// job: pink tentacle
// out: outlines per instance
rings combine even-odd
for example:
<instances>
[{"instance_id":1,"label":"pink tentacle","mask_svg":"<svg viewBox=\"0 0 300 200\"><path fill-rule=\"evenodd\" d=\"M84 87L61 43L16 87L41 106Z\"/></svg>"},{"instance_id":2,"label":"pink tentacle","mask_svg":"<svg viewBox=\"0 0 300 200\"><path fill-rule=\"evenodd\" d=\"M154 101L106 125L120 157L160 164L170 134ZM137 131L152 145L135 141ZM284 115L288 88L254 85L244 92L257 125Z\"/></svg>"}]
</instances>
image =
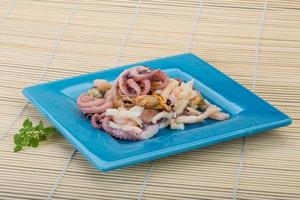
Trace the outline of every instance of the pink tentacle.
<instances>
[{"instance_id":1,"label":"pink tentacle","mask_svg":"<svg viewBox=\"0 0 300 200\"><path fill-rule=\"evenodd\" d=\"M102 105L97 107L80 107L80 110L84 113L101 113L106 112L104 111L108 108L112 108L113 107L113 103L111 102L106 102Z\"/></svg>"},{"instance_id":2,"label":"pink tentacle","mask_svg":"<svg viewBox=\"0 0 300 200\"><path fill-rule=\"evenodd\" d=\"M81 94L77 99L77 103L79 107L83 107L98 106L102 105L106 102L105 101L104 99L96 99L91 97L86 94Z\"/></svg>"},{"instance_id":3,"label":"pink tentacle","mask_svg":"<svg viewBox=\"0 0 300 200\"><path fill-rule=\"evenodd\" d=\"M149 79L145 79L141 81L143 88L142 92L141 90L141 95L144 95L148 94L151 88L151 83Z\"/></svg>"},{"instance_id":4,"label":"pink tentacle","mask_svg":"<svg viewBox=\"0 0 300 200\"><path fill-rule=\"evenodd\" d=\"M103 115L95 114L94 114L91 119L92 126L95 128L101 128L102 127L101 123L101 119L105 116L102 114Z\"/></svg>"},{"instance_id":5,"label":"pink tentacle","mask_svg":"<svg viewBox=\"0 0 300 200\"><path fill-rule=\"evenodd\" d=\"M119 88L123 94L128 95L129 93L127 90L126 86L125 77L121 76L123 77L119 77L121 78L117 80L117 84Z\"/></svg>"},{"instance_id":6,"label":"pink tentacle","mask_svg":"<svg viewBox=\"0 0 300 200\"><path fill-rule=\"evenodd\" d=\"M134 73L135 74L131 74L133 79L136 81L144 80L145 79L149 79L149 78L151 75L151 70L147 67L143 66L139 66L135 68Z\"/></svg>"},{"instance_id":7,"label":"pink tentacle","mask_svg":"<svg viewBox=\"0 0 300 200\"><path fill-rule=\"evenodd\" d=\"M135 90L135 94L129 94L132 95L139 95L141 93L141 89L139 85L132 79L128 79L127 82L128 86L134 90Z\"/></svg>"},{"instance_id":8,"label":"pink tentacle","mask_svg":"<svg viewBox=\"0 0 300 200\"><path fill-rule=\"evenodd\" d=\"M111 133L112 136L118 139L126 140L130 140L134 141L139 140L132 134L130 134L122 130L118 129L114 129L113 132L114 133Z\"/></svg>"},{"instance_id":9,"label":"pink tentacle","mask_svg":"<svg viewBox=\"0 0 300 200\"><path fill-rule=\"evenodd\" d=\"M127 91L126 84L126 79L128 78L129 72L133 69L128 69L124 71L118 76L118 79L117 77L115 85L114 87L117 93L118 89L120 89L123 94L127 95L129 92Z\"/></svg>"},{"instance_id":10,"label":"pink tentacle","mask_svg":"<svg viewBox=\"0 0 300 200\"><path fill-rule=\"evenodd\" d=\"M128 77L133 78L131 77L136 77L138 74L137 68L130 68L132 69L128 69Z\"/></svg>"},{"instance_id":11,"label":"pink tentacle","mask_svg":"<svg viewBox=\"0 0 300 200\"><path fill-rule=\"evenodd\" d=\"M140 81L145 79L149 79L151 74L149 73L147 74L141 74L135 77L132 78L136 81Z\"/></svg>"},{"instance_id":12,"label":"pink tentacle","mask_svg":"<svg viewBox=\"0 0 300 200\"><path fill-rule=\"evenodd\" d=\"M113 127L112 129L109 125L109 120L110 122L112 118L107 116L105 117L101 120L102 124L102 128L105 132L112 133L113 131Z\"/></svg>"},{"instance_id":13,"label":"pink tentacle","mask_svg":"<svg viewBox=\"0 0 300 200\"><path fill-rule=\"evenodd\" d=\"M150 80L146 80L149 79L152 75L152 73L150 69L144 66L139 66L134 68L125 70L117 79L116 85L120 90L122 94L130 96L133 96L141 94L146 94L150 91L149 87L151 88ZM143 91L141 88L138 83L139 83L144 86L143 87ZM129 88L136 92L134 94Z\"/></svg>"},{"instance_id":14,"label":"pink tentacle","mask_svg":"<svg viewBox=\"0 0 300 200\"><path fill-rule=\"evenodd\" d=\"M142 73L151 72L151 71L148 67L144 66L137 66L136 68L138 72L138 73Z\"/></svg>"},{"instance_id":15,"label":"pink tentacle","mask_svg":"<svg viewBox=\"0 0 300 200\"><path fill-rule=\"evenodd\" d=\"M113 99L115 99L117 95L116 91L116 87L112 87L111 89L106 92L104 97L105 101L109 102L110 101L111 102L115 100Z\"/></svg>"}]
</instances>

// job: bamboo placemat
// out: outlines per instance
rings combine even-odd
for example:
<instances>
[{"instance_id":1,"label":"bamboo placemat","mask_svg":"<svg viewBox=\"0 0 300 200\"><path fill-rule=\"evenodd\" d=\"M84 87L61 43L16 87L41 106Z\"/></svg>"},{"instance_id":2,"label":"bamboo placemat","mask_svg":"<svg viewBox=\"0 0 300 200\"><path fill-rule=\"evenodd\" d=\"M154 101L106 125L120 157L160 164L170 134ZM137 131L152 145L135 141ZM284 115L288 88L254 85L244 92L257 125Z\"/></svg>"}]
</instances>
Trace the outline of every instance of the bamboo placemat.
<instances>
[{"instance_id":1,"label":"bamboo placemat","mask_svg":"<svg viewBox=\"0 0 300 200\"><path fill-rule=\"evenodd\" d=\"M295 0L258 0L254 1L248 0L113 0L0 0L0 7L0 151L0 199L158 199L300 199L300 123L300 60L300 3ZM210 147L107 173L101 173L92 166L59 134L54 135L37 149L27 149L18 153L13 153L13 136L21 126L22 122L28 117L36 122L42 118L41 114L26 101L21 93L23 87L38 83L100 70L133 62L186 52L192 52L205 59L236 80L291 116L294 122L291 126L270 131L254 136L216 145Z\"/></svg>"}]
</instances>

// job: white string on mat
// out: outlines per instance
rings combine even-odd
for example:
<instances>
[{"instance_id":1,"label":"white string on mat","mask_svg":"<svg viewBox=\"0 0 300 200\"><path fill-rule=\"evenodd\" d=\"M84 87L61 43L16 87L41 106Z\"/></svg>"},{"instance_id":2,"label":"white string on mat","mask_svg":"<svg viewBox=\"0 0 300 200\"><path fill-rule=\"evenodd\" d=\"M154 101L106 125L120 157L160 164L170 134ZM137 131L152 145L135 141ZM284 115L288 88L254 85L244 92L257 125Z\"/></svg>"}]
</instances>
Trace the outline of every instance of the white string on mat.
<instances>
[{"instance_id":1,"label":"white string on mat","mask_svg":"<svg viewBox=\"0 0 300 200\"><path fill-rule=\"evenodd\" d=\"M124 49L126 45L130 34L134 25L135 25L136 19L137 18L140 11L141 3L142 5L142 0L139 0L134 14L130 21L128 28L128 29L122 42L120 46L120 50L116 60L115 66L119 65L120 59L123 53ZM70 154L70 155L66 161L63 168L61 172L56 179L56 180L47 197L47 200L51 200L53 195L58 187L60 182L64 175L67 170L68 167L74 156L77 152L77 149L74 149Z\"/></svg>"},{"instance_id":2,"label":"white string on mat","mask_svg":"<svg viewBox=\"0 0 300 200\"><path fill-rule=\"evenodd\" d=\"M257 75L257 71L259 64L260 59L259 55L260 51L262 33L264 28L266 15L267 14L268 6L268 0L265 0L264 7L263 15L262 16L260 22L260 27L259 31L257 35L256 45L255 56L255 64L253 70L253 77L252 90L255 91L256 87Z\"/></svg>"},{"instance_id":3,"label":"white string on mat","mask_svg":"<svg viewBox=\"0 0 300 200\"><path fill-rule=\"evenodd\" d=\"M7 134L9 131L13 126L22 114L24 111L28 103L28 101L26 100L24 105L21 109L17 114L13 120L8 127L4 130L0 136L0 143L2 142L4 138Z\"/></svg>"},{"instance_id":4,"label":"white string on mat","mask_svg":"<svg viewBox=\"0 0 300 200\"><path fill-rule=\"evenodd\" d=\"M152 161L150 165L149 169L148 169L145 177L141 188L138 195L137 200L141 200L142 199L142 195L143 195L145 189L150 177L151 176L154 165L154 161Z\"/></svg>"},{"instance_id":5,"label":"white string on mat","mask_svg":"<svg viewBox=\"0 0 300 200\"><path fill-rule=\"evenodd\" d=\"M6 12L3 16L4 17L0 18L0 27L3 25L6 20L10 15L15 7L15 6L17 2L17 0L12 0L9 7Z\"/></svg>"},{"instance_id":6,"label":"white string on mat","mask_svg":"<svg viewBox=\"0 0 300 200\"><path fill-rule=\"evenodd\" d=\"M17 1L16 0L12 0L9 7L6 12L3 16L3 17L0 18L0 28L2 27L4 23L10 15L15 7ZM2 134L0 134L0 142L3 139L6 134L6 132L7 132L11 129L13 125L17 120L18 117L19 119L19 114L20 116L23 111L24 111L25 107L23 107L17 114L15 118L10 125L6 128ZM27 105L27 100L26 103Z\"/></svg>"},{"instance_id":7,"label":"white string on mat","mask_svg":"<svg viewBox=\"0 0 300 200\"><path fill-rule=\"evenodd\" d=\"M204 2L204 0L200 0L199 2L199 6L196 17L195 21L193 25L190 37L188 40L187 45L187 52L189 52L191 51L191 47L193 39L195 33L201 17L202 9ZM147 171L142 185L138 194L137 200L142 200L143 194L148 182L150 177L152 173L153 168L155 163L155 161L152 161L150 165L150 166Z\"/></svg>"},{"instance_id":8,"label":"white string on mat","mask_svg":"<svg viewBox=\"0 0 300 200\"><path fill-rule=\"evenodd\" d=\"M192 43L194 35L197 29L197 27L199 23L201 17L203 4L204 0L200 0L199 5L198 11L197 14L196 19L193 26L192 31L187 44L187 52L190 52L192 47Z\"/></svg>"},{"instance_id":9,"label":"white string on mat","mask_svg":"<svg viewBox=\"0 0 300 200\"><path fill-rule=\"evenodd\" d=\"M76 152L76 148L75 151L74 149L68 158L65 162L62 170L59 175L56 179L56 180L49 193L47 197L48 200L52 198L53 195L56 190L56 189L64 175L68 167L68 166L72 160Z\"/></svg>"},{"instance_id":10,"label":"white string on mat","mask_svg":"<svg viewBox=\"0 0 300 200\"><path fill-rule=\"evenodd\" d=\"M260 25L259 30L257 36L256 42L255 61L253 68L253 77L252 88L253 92L254 92L256 88L257 74L257 69L259 65L259 61L260 57L259 58L261 40L262 34L264 28L266 15L267 15L268 7L268 0L265 0L263 14L260 19ZM247 142L247 137L243 137L242 145L241 149L240 160L239 165L237 171L235 185L233 190L232 199L235 200L237 199L237 194L240 184L240 178L244 163L245 158L245 154Z\"/></svg>"},{"instance_id":11,"label":"white string on mat","mask_svg":"<svg viewBox=\"0 0 300 200\"><path fill-rule=\"evenodd\" d=\"M142 0L139 0L134 14L131 19L128 29L124 37L122 44L121 43L119 54L116 61L115 66L118 66L120 63L121 58L124 51L126 45L128 41L129 36L136 22L137 18L139 14L142 3Z\"/></svg>"},{"instance_id":12,"label":"white string on mat","mask_svg":"<svg viewBox=\"0 0 300 200\"><path fill-rule=\"evenodd\" d=\"M39 78L37 83L40 83L44 77L48 69L48 68L53 61L55 57L57 51L62 40L64 36L65 32L70 24L71 21L77 12L79 7L80 1L82 0L78 0L73 9L71 14L64 25L61 32L58 37L54 44L54 47L51 53L50 54L49 58L43 69L43 70ZM25 103L21 109L17 114L15 118L14 118L12 122L4 131L0 136L0 143L8 133L9 131L13 126L22 114L26 108L29 102L26 99Z\"/></svg>"}]
</instances>

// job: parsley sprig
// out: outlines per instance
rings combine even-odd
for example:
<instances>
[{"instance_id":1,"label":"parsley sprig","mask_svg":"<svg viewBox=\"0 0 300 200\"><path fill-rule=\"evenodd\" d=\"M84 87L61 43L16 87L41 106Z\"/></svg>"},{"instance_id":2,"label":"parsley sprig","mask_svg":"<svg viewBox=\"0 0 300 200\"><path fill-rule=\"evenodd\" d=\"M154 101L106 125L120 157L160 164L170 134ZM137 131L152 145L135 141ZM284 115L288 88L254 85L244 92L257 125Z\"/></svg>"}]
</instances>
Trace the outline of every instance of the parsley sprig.
<instances>
[{"instance_id":1,"label":"parsley sprig","mask_svg":"<svg viewBox=\"0 0 300 200\"><path fill-rule=\"evenodd\" d=\"M46 140L50 134L55 132L56 130L55 128L51 127L44 127L44 125L42 121L40 121L38 125L34 126L31 120L27 119L23 122L23 127L20 129L18 134L15 134L14 139L15 146L14 151L15 152L21 151L23 147L27 147L26 146L35 148L39 146L39 142L42 141Z\"/></svg>"}]
</instances>

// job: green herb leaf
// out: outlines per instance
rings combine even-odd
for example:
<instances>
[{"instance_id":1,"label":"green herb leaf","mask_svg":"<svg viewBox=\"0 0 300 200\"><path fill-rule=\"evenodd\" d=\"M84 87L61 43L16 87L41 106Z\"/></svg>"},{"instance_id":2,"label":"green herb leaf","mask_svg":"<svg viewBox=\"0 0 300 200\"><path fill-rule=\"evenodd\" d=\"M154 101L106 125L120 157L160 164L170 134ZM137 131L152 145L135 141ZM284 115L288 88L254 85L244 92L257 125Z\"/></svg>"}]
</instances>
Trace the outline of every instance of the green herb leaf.
<instances>
[{"instance_id":1,"label":"green herb leaf","mask_svg":"<svg viewBox=\"0 0 300 200\"><path fill-rule=\"evenodd\" d=\"M48 127L44 129L44 133L47 135L48 135L55 132L56 130L56 129L52 127Z\"/></svg>"},{"instance_id":2,"label":"green herb leaf","mask_svg":"<svg viewBox=\"0 0 300 200\"><path fill-rule=\"evenodd\" d=\"M22 150L22 146L17 146L14 148L14 152L17 152Z\"/></svg>"},{"instance_id":3,"label":"green herb leaf","mask_svg":"<svg viewBox=\"0 0 300 200\"><path fill-rule=\"evenodd\" d=\"M45 135L41 135L39 139L39 141L45 141L47 138L47 136Z\"/></svg>"},{"instance_id":4,"label":"green herb leaf","mask_svg":"<svg viewBox=\"0 0 300 200\"><path fill-rule=\"evenodd\" d=\"M27 129L27 128L31 128L32 126L32 121L31 121L27 118L23 123L23 127Z\"/></svg>"},{"instance_id":5,"label":"green herb leaf","mask_svg":"<svg viewBox=\"0 0 300 200\"><path fill-rule=\"evenodd\" d=\"M35 148L39 146L39 142L42 141L46 140L48 136L56 131L56 129L52 127L46 127L45 129L43 122L41 121L40 120L39 124L34 127L33 126L33 122L28 119L27 119L23 122L23 126L19 131L19 133L15 134L14 139L15 146L14 151L15 152L21 151L25 146L33 147Z\"/></svg>"},{"instance_id":6,"label":"green herb leaf","mask_svg":"<svg viewBox=\"0 0 300 200\"><path fill-rule=\"evenodd\" d=\"M31 138L30 132L24 132L26 133L22 134L23 138L23 146L28 146L30 141L30 136Z\"/></svg>"},{"instance_id":7,"label":"green herb leaf","mask_svg":"<svg viewBox=\"0 0 300 200\"><path fill-rule=\"evenodd\" d=\"M38 130L43 130L44 128L43 122L41 120L39 123L35 128L35 130L40 131Z\"/></svg>"},{"instance_id":8,"label":"green herb leaf","mask_svg":"<svg viewBox=\"0 0 300 200\"><path fill-rule=\"evenodd\" d=\"M14 137L14 142L17 146L21 146L23 142L23 139L21 135L20 134L16 134Z\"/></svg>"},{"instance_id":9,"label":"green herb leaf","mask_svg":"<svg viewBox=\"0 0 300 200\"><path fill-rule=\"evenodd\" d=\"M39 146L39 142L37 138L31 138L30 141L30 146L34 147L35 148Z\"/></svg>"}]
</instances>

